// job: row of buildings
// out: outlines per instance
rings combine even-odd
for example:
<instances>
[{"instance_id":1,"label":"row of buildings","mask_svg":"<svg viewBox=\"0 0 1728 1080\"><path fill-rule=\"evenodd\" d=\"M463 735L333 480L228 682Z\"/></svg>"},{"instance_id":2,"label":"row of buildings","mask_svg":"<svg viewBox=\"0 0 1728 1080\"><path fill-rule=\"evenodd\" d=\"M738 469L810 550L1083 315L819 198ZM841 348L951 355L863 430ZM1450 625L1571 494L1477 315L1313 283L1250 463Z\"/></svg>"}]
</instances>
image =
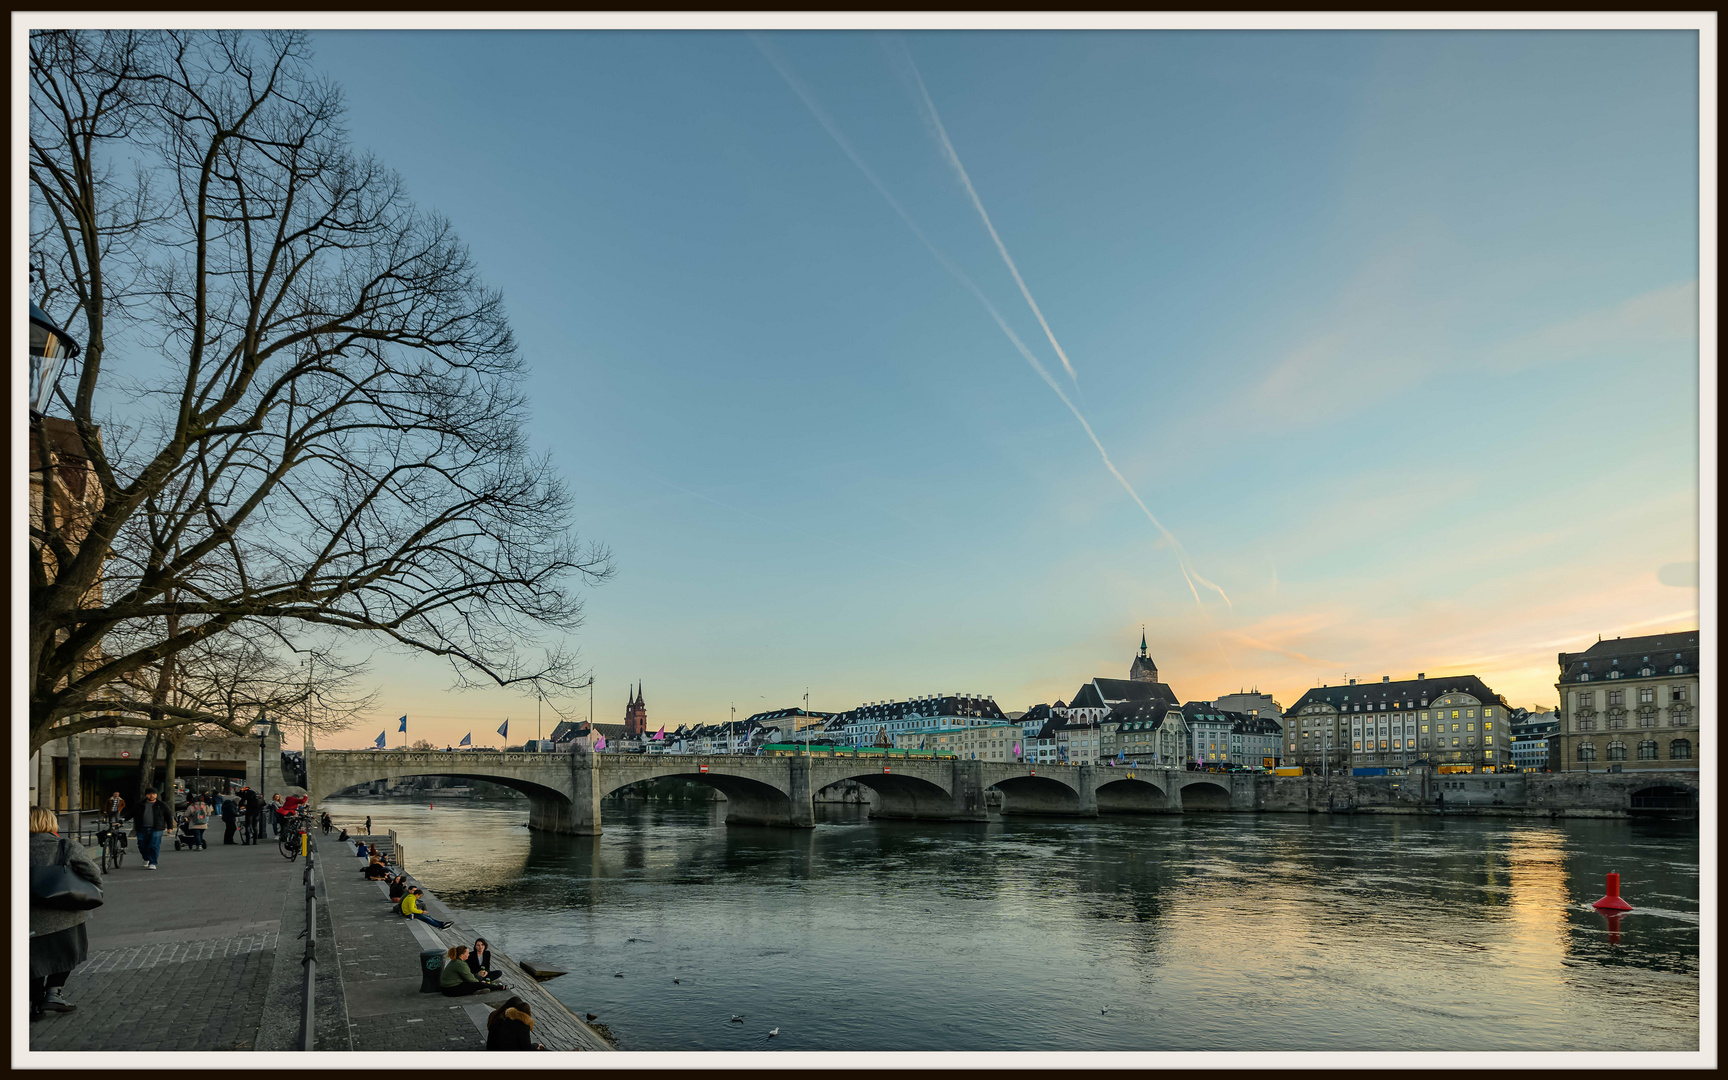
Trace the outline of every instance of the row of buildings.
<instances>
[{"instance_id":1,"label":"row of buildings","mask_svg":"<svg viewBox=\"0 0 1728 1080\"><path fill-rule=\"evenodd\" d=\"M865 703L840 714L789 708L761 712L741 720L650 729L640 687L630 695L624 725L561 723L544 749L599 749L603 752L750 754L776 743L924 749L980 761L1081 764L1143 764L1213 768L1302 768L1319 772L1400 771L1417 765L1490 770L1694 769L1697 756L1698 649L1696 632L1599 641L1581 654L1560 653L1560 707L1548 712L1514 708L1475 674L1358 681L1310 688L1287 710L1267 694L1247 690L1209 700L1180 700L1149 655L1144 635L1125 680L1101 676L1085 681L1069 699L1006 714L988 694L947 693Z\"/></svg>"}]
</instances>

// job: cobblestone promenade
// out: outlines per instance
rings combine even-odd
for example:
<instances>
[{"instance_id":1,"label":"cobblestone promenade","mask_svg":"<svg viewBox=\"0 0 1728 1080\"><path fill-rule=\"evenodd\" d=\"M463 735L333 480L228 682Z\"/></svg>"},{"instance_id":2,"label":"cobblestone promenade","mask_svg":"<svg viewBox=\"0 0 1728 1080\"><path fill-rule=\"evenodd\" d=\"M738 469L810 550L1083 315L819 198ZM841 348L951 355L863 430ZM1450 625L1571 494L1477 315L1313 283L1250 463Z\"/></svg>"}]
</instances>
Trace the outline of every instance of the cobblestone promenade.
<instances>
[{"instance_id":1,"label":"cobblestone promenade","mask_svg":"<svg viewBox=\"0 0 1728 1080\"><path fill-rule=\"evenodd\" d=\"M79 1008L70 1014L53 1014L29 1025L32 1050L254 1050L279 945L286 937L297 975L303 906L287 903L300 895L303 864L286 862L273 844L225 847L217 840L206 851L174 851L170 838L164 837L159 871L145 870L134 839L122 866L105 877L105 902L87 921L91 957L70 976L65 995ZM284 908L290 909L290 927L283 933Z\"/></svg>"}]
</instances>

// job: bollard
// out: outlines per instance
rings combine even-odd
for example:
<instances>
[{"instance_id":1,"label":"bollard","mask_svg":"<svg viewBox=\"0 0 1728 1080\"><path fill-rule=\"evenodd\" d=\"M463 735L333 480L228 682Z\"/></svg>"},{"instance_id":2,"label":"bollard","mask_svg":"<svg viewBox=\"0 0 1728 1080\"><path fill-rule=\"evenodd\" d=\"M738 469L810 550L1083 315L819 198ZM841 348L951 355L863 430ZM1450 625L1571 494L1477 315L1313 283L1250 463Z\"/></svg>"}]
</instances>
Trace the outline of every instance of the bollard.
<instances>
[{"instance_id":1,"label":"bollard","mask_svg":"<svg viewBox=\"0 0 1728 1080\"><path fill-rule=\"evenodd\" d=\"M1620 875L1616 872L1609 872L1606 877L1606 883L1607 895L1593 904L1594 909L1604 911L1627 911L1632 910L1632 906L1620 897Z\"/></svg>"}]
</instances>

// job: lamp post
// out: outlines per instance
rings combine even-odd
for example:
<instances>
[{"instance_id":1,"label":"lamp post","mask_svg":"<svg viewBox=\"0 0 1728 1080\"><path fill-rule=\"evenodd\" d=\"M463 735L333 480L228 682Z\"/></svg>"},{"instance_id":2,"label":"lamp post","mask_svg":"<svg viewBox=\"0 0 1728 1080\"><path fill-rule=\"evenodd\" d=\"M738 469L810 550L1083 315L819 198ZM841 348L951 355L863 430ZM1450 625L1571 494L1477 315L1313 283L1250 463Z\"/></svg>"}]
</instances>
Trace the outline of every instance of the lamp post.
<instances>
[{"instance_id":1,"label":"lamp post","mask_svg":"<svg viewBox=\"0 0 1728 1080\"><path fill-rule=\"evenodd\" d=\"M265 778L266 756L266 739L269 729L269 724L264 713L261 709L253 730L259 737L260 755L259 790L260 798L267 785Z\"/></svg>"},{"instance_id":2,"label":"lamp post","mask_svg":"<svg viewBox=\"0 0 1728 1080\"><path fill-rule=\"evenodd\" d=\"M196 791L201 788L201 765L202 747L195 747L193 753L195 761L195 782L194 787Z\"/></svg>"},{"instance_id":3,"label":"lamp post","mask_svg":"<svg viewBox=\"0 0 1728 1080\"><path fill-rule=\"evenodd\" d=\"M30 334L29 352L30 364L29 406L32 417L43 416L51 402L56 385L66 360L76 358L80 351L79 343L53 322L32 302L29 311Z\"/></svg>"}]
</instances>

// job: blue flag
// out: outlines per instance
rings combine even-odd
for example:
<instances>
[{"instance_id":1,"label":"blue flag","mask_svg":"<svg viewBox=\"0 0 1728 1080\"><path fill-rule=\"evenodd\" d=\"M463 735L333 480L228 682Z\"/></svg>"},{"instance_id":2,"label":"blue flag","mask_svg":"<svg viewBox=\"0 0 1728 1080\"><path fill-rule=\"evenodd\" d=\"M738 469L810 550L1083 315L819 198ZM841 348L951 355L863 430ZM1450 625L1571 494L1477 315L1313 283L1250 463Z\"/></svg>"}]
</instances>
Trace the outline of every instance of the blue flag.
<instances>
[{"instance_id":1,"label":"blue flag","mask_svg":"<svg viewBox=\"0 0 1728 1080\"><path fill-rule=\"evenodd\" d=\"M375 746L378 748L384 748L385 744L385 732L381 731L375 742Z\"/></svg>"},{"instance_id":2,"label":"blue flag","mask_svg":"<svg viewBox=\"0 0 1728 1080\"><path fill-rule=\"evenodd\" d=\"M407 724L407 718L404 714L399 720L399 732L406 732Z\"/></svg>"},{"instance_id":3,"label":"blue flag","mask_svg":"<svg viewBox=\"0 0 1728 1080\"><path fill-rule=\"evenodd\" d=\"M508 719L497 729L500 736L507 736Z\"/></svg>"},{"instance_id":4,"label":"blue flag","mask_svg":"<svg viewBox=\"0 0 1728 1080\"><path fill-rule=\"evenodd\" d=\"M463 735L465 736L459 741L458 745L472 746L471 737L471 733Z\"/></svg>"}]
</instances>

